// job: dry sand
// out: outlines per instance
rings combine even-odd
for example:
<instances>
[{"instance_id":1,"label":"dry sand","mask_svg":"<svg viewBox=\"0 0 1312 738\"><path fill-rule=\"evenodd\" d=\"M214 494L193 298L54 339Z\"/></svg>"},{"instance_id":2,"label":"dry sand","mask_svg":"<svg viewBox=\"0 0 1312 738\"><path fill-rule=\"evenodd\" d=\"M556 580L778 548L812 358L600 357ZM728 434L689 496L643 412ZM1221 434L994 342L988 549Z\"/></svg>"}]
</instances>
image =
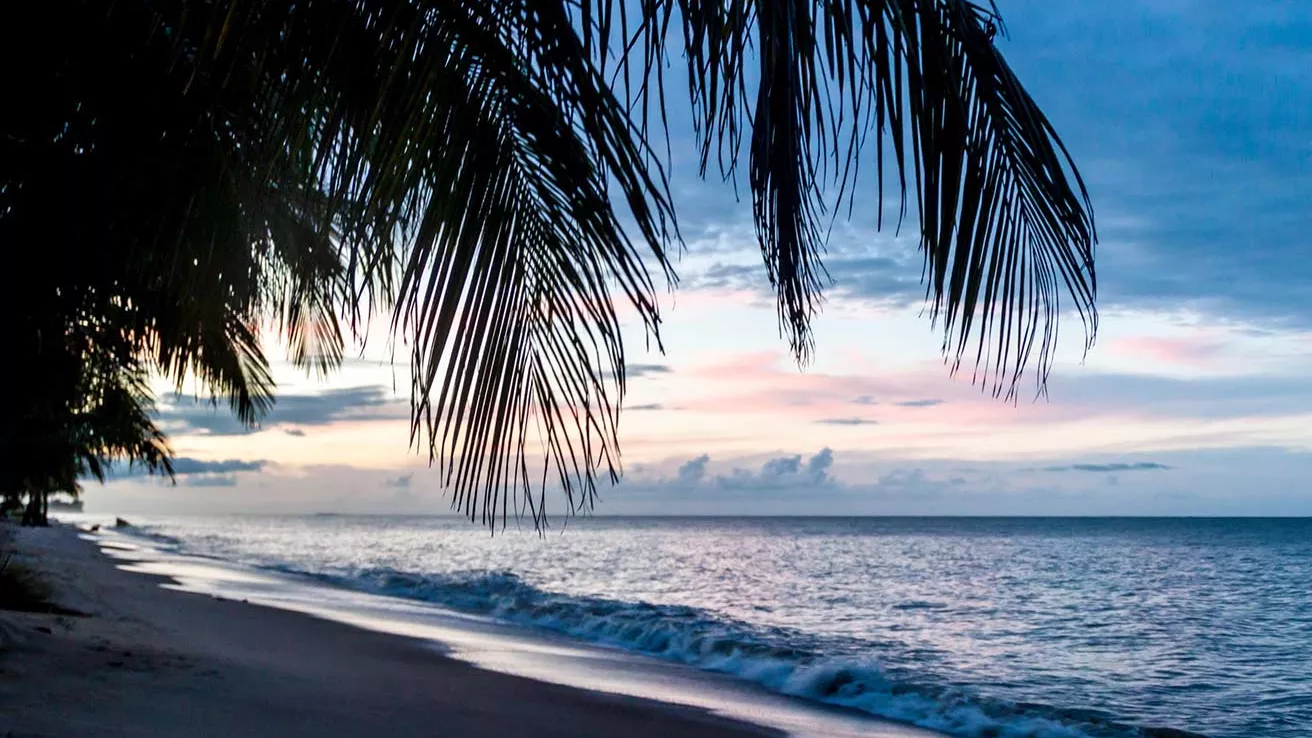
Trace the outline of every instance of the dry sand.
<instances>
[{"instance_id":1,"label":"dry sand","mask_svg":"<svg viewBox=\"0 0 1312 738\"><path fill-rule=\"evenodd\" d=\"M0 736L7 738L64 737L295 736L389 738L454 736L697 737L779 736L779 731L732 721L696 709L549 684L478 669L442 656L426 644L295 613L161 588L162 579L123 571L69 527L15 530L16 551L55 585L57 604L86 615L68 616L0 612Z\"/></svg>"}]
</instances>

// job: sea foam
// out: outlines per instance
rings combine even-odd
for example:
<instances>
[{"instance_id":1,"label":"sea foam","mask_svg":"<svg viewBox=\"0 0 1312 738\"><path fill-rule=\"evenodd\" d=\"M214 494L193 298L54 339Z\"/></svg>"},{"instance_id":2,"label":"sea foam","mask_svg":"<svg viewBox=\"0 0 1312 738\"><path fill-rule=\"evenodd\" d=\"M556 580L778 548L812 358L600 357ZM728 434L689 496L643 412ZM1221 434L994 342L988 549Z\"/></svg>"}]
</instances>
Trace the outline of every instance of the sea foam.
<instances>
[{"instance_id":1,"label":"sea foam","mask_svg":"<svg viewBox=\"0 0 1312 738\"><path fill-rule=\"evenodd\" d=\"M852 655L826 655L816 646L794 645L807 640L802 634L750 625L692 607L632 602L548 592L537 588L508 571L425 574L372 567L347 574L318 576L334 584L386 595L422 600L461 612L484 615L745 679L780 693L861 710L871 714L967 738L1079 738L1147 735L1139 730L1107 722L1079 725L1064 721L1042 706L1019 707L976 699L957 689L912 684L888 678L875 662Z\"/></svg>"}]
</instances>

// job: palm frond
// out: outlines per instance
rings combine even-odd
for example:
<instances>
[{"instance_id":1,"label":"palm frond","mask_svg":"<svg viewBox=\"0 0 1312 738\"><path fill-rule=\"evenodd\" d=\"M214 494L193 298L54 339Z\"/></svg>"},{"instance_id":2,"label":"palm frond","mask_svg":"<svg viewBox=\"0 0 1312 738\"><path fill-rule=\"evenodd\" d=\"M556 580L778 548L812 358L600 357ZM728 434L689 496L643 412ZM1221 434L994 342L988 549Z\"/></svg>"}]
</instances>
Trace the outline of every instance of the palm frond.
<instances>
[{"instance_id":1,"label":"palm frond","mask_svg":"<svg viewBox=\"0 0 1312 738\"><path fill-rule=\"evenodd\" d=\"M74 443L79 466L79 476L91 476L101 482L105 480L107 461L122 460L141 467L151 474L173 475L172 452L166 438L151 419L154 403L148 385L147 373L139 366L125 372L116 366L102 380L104 384L86 393L93 399L93 404L77 412L68 427L75 431Z\"/></svg>"},{"instance_id":2,"label":"palm frond","mask_svg":"<svg viewBox=\"0 0 1312 738\"><path fill-rule=\"evenodd\" d=\"M428 129L442 152L428 171L425 186L430 195L400 282L396 325L414 336L415 439L424 437L453 493L453 504L474 518L506 520L512 491L539 490L522 498L522 508L543 524L546 481L537 477L551 473L573 511L591 506L599 472L615 477L618 466L618 410L623 393L624 350L611 284L617 287L654 334L659 320L651 283L639 251L627 238L608 197L607 174L618 176L653 260L665 266L662 214L668 214L655 181L639 164L645 152L634 143L627 118L592 69L563 9L551 14L538 4L524 3L521 16L504 3L493 17L475 6L434 26L424 48L433 56L433 75L445 75L441 113Z\"/></svg>"},{"instance_id":3,"label":"palm frond","mask_svg":"<svg viewBox=\"0 0 1312 738\"><path fill-rule=\"evenodd\" d=\"M36 335L89 325L88 345L119 368L118 417L136 429L140 459L167 459L133 410L149 400L128 387L140 361L178 381L193 375L249 424L269 410L273 387L259 332L269 321L291 342L293 360L321 373L340 363L346 335L376 310L389 310L412 355L412 440L438 466L459 510L488 522L525 511L542 524L547 486L561 487L570 511L590 507L599 480L619 472L618 415L624 392L624 346L616 304L627 304L660 345L653 267L674 282L666 251L678 236L661 158L648 145L666 115L670 56L684 55L702 172L734 178L744 160L757 234L782 326L799 361L812 355L811 325L829 281L822 261L831 217L874 195L882 228L885 179L900 190L899 223L914 189L930 304L953 370L973 355L977 381L1010 396L1028 365L1043 388L1065 297L1070 296L1091 340L1095 330L1094 229L1087 193L1061 141L995 47L996 10L963 0L726 1L625 0L343 0L240 3L65 0L61 3L16 3L0 12L0 62L36 70L14 82L15 105L0 111L0 242L51 245L38 253L31 277L0 298ZM64 43L22 54L18 29L57 28ZM875 187L859 190L858 167L873 140Z\"/></svg>"},{"instance_id":4,"label":"palm frond","mask_svg":"<svg viewBox=\"0 0 1312 738\"><path fill-rule=\"evenodd\" d=\"M571 511L590 506L599 476L618 474L618 413L623 393L623 343L613 301L624 299L659 342L657 307L645 256L672 279L664 251L673 226L663 173L584 48L565 3L528 0L504 3L452 2L431 5L381 1L365 3L261 3L168 18L174 55L202 61L189 67L192 89L218 85L216 96L277 101L270 113L231 123L250 141L243 146L292 203L299 219L271 228L271 244L325 239L341 258L342 299L313 303L322 318L334 304L359 317L361 303L394 305L393 325L411 342L414 407L412 441L427 450L453 492L453 504L471 517L505 520L516 492L515 512L527 511L542 523L545 477L563 489ZM623 211L634 225L635 244L619 221ZM289 318L307 313L294 299ZM303 328L292 328L292 338L313 336Z\"/></svg>"},{"instance_id":5,"label":"palm frond","mask_svg":"<svg viewBox=\"0 0 1312 738\"><path fill-rule=\"evenodd\" d=\"M900 224L911 189L916 197L931 314L944 330L944 351L954 370L972 353L977 382L1009 397L1032 358L1040 392L1052 362L1063 296L1069 296L1086 330L1086 350L1096 333L1094 250L1096 235L1087 190L1056 131L1008 66L993 40L1000 26L996 8L962 0L893 0L693 3L647 2L632 20L617 0L583 1L598 53L620 55L625 92L633 107L666 116L662 90L650 84L677 50L684 54L703 174L716 162L723 177L735 176L745 145L756 230L770 279L777 291L781 325L797 357L805 362L812 349L810 326L828 280L822 261L829 218L874 194L882 228L885 178L892 177L901 193ZM862 195L857 175L864 148L874 142L875 192ZM837 192L827 201L826 184Z\"/></svg>"}]
</instances>

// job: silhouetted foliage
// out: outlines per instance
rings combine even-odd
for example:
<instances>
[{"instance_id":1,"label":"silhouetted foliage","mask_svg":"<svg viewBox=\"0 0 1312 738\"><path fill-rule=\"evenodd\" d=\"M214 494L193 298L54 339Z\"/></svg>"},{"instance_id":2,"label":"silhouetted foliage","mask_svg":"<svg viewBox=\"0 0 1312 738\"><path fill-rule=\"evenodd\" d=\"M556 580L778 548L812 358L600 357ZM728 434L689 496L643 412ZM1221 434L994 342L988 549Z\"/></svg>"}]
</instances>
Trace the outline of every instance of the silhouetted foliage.
<instances>
[{"instance_id":1,"label":"silhouetted foliage","mask_svg":"<svg viewBox=\"0 0 1312 738\"><path fill-rule=\"evenodd\" d=\"M625 356L616 302L630 306L650 339L660 343L655 272L674 282L668 255L679 239L660 143L673 56L683 56L704 176L714 167L729 177L744 163L767 276L778 291L780 322L799 361L812 353L809 328L828 280L821 261L830 217L863 197L882 202L886 179L915 198L926 259L927 294L953 368L973 354L977 380L1010 397L1034 351L1040 390L1050 365L1063 293L1069 296L1093 337L1093 224L1085 190L1055 132L995 48L996 10L963 0L881 0L695 3L600 0L268 0L9 3L0 14L0 61L28 72L12 77L0 115L0 241L33 257L0 298L24 335L16 361L43 375L41 362L83 352L105 358L108 374L50 380L50 397L7 407L5 418L51 417L99 423L91 408L114 402L147 412L146 371L181 381L190 374L252 424L272 403L272 384L259 341L263 325L290 338L294 360L325 372L340 362L345 337L375 311L390 311L413 368L411 442L429 453L459 510L488 522L525 511L541 524L547 487L559 485L571 511L591 507L600 477L616 475ZM137 441L120 434L80 458L168 459L146 414L116 413ZM855 166L867 141L875 147L874 186L860 190Z\"/></svg>"}]
</instances>

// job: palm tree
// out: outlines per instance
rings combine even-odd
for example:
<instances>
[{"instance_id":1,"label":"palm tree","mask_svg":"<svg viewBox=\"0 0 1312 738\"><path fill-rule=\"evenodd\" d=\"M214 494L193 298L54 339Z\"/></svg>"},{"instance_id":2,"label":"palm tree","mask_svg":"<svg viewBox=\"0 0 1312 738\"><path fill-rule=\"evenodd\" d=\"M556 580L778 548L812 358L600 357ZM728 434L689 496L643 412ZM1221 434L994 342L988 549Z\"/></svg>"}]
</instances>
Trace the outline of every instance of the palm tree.
<instances>
[{"instance_id":1,"label":"palm tree","mask_svg":"<svg viewBox=\"0 0 1312 738\"><path fill-rule=\"evenodd\" d=\"M150 369L181 383L192 376L217 397L226 397L241 421L254 424L271 407L273 384L259 342L259 322L274 316L294 342L298 362L325 368L341 357L342 340L335 315L324 316L341 285L337 254L323 251L328 237L309 232L292 206L249 194L262 173L242 165L241 141L232 139L211 114L217 102L183 94L168 51L97 26L97 20L144 20L74 2L14 10L2 29L5 61L31 70L9 87L16 104L0 113L0 242L23 255L19 266L6 273L0 303L10 320L15 392L5 399L0 449L7 460L5 492L42 500L51 491L75 489L77 477L104 478L105 465L116 458L169 474L168 449L151 417ZM43 26L69 31L69 47L31 46L23 38ZM88 22L65 23L65 12L84 13Z\"/></svg>"},{"instance_id":2,"label":"palm tree","mask_svg":"<svg viewBox=\"0 0 1312 738\"><path fill-rule=\"evenodd\" d=\"M680 0L345 0L241 2L67 0L7 6L0 45L11 68L37 69L0 118L0 241L57 244L52 259L90 266L56 285L20 290L19 301L68 292L114 308L134 348L170 377L196 372L250 421L265 407L269 380L258 342L258 319L271 313L298 343L297 358L327 370L341 357L342 335L374 310L387 310L410 350L413 410L410 441L429 454L458 509L489 522L525 511L541 524L547 487L560 486L571 511L591 506L599 479L618 477L618 414L625 388L623 341L615 303L627 303L660 346L655 273L671 283L679 233L660 145L671 91L686 81L704 176L745 171L767 278L777 290L780 326L800 362L814 350L809 328L828 280L821 260L830 217L862 198L882 201L886 177L901 194L900 223L913 196L926 263L927 297L953 371L964 361L994 394L1012 396L1028 366L1041 389L1051 361L1063 296L1069 296L1091 339L1096 328L1093 219L1086 191L1058 135L993 45L1000 26L996 8L963 0L729 1L703 4ZM862 190L854 166L873 147L876 172ZM42 25L66 43L32 48L23 41ZM676 56L685 58L686 75L673 82ZM58 222L72 202L76 222Z\"/></svg>"},{"instance_id":3,"label":"palm tree","mask_svg":"<svg viewBox=\"0 0 1312 738\"><path fill-rule=\"evenodd\" d=\"M26 494L29 500L22 519L25 525L46 525L49 495L62 492L76 497L80 491L79 479L89 477L104 482L110 463L123 462L142 465L150 472L172 475L171 449L151 418L152 404L148 390L146 370L128 354L112 355L103 349L114 341L90 335L101 329L95 322L86 321L62 333L44 332L40 347L22 353L28 361L10 371L17 373L19 391L7 393L3 401L6 418L12 419L0 433L0 448L5 449L6 464L0 467L0 484L14 497Z\"/></svg>"}]
</instances>

